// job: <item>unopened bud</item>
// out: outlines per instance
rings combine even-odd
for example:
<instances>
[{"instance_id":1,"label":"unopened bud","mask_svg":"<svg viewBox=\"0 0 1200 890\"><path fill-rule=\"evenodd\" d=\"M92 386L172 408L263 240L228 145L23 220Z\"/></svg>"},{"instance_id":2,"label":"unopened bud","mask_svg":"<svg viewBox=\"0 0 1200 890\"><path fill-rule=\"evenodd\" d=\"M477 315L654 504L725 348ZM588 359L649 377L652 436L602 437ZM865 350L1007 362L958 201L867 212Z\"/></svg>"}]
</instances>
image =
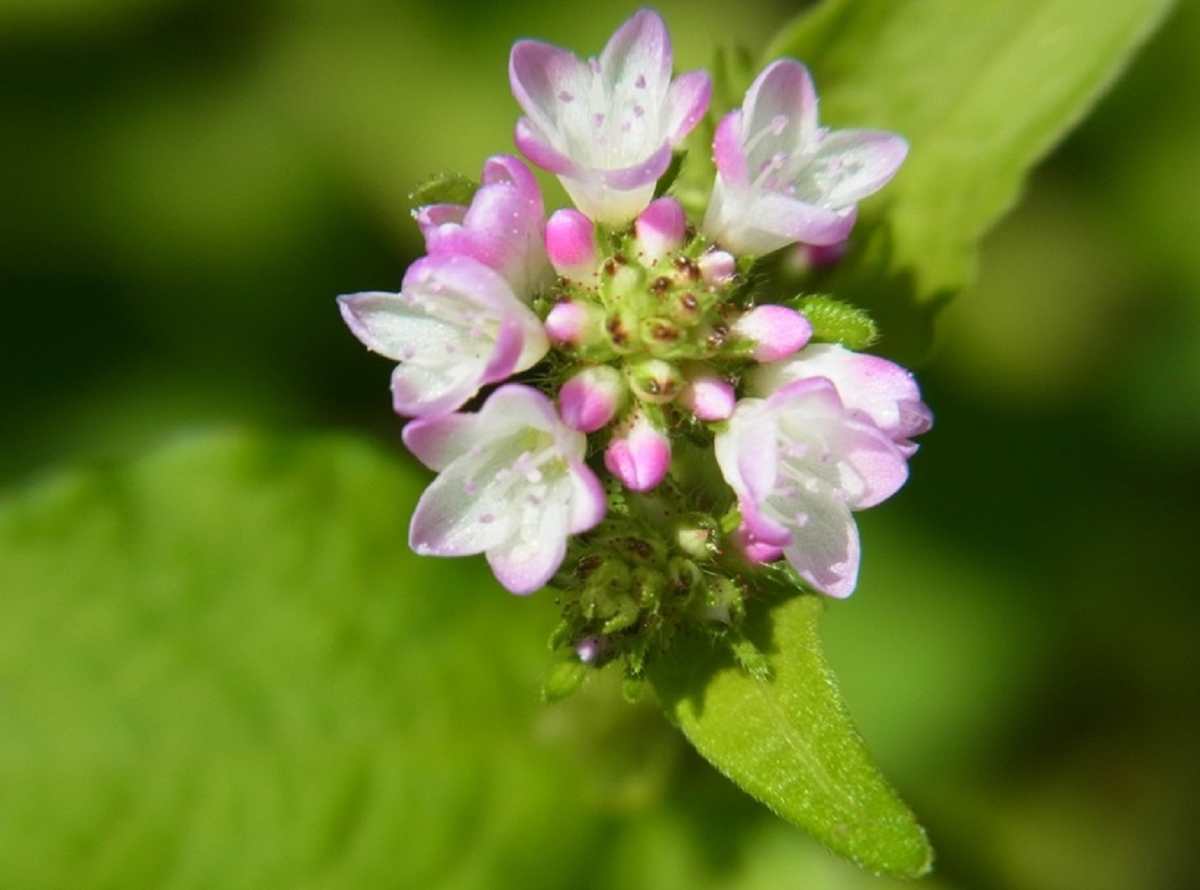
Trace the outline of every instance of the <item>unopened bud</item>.
<instances>
[{"instance_id":1,"label":"unopened bud","mask_svg":"<svg viewBox=\"0 0 1200 890\"><path fill-rule=\"evenodd\" d=\"M565 300L554 305L548 314L544 324L545 331L550 340L555 343L582 346L603 336L603 314L599 308L569 300Z\"/></svg>"},{"instance_id":2,"label":"unopened bud","mask_svg":"<svg viewBox=\"0 0 1200 890\"><path fill-rule=\"evenodd\" d=\"M630 387L638 398L645 402L656 404L664 404L673 400L679 393L684 383L684 378L678 369L671 363L661 359L648 358L630 364Z\"/></svg>"},{"instance_id":3,"label":"unopened bud","mask_svg":"<svg viewBox=\"0 0 1200 890\"><path fill-rule=\"evenodd\" d=\"M635 223L635 233L645 262L651 263L682 247L686 236L686 216L680 204L674 198L662 197L650 203L638 217Z\"/></svg>"},{"instance_id":4,"label":"unopened bud","mask_svg":"<svg viewBox=\"0 0 1200 890\"><path fill-rule=\"evenodd\" d=\"M734 337L752 344L751 357L760 362L778 361L793 354L807 344L812 334L812 326L804 315L795 310L781 305L765 304L757 307L743 315L736 321L731 330Z\"/></svg>"},{"instance_id":5,"label":"unopened bud","mask_svg":"<svg viewBox=\"0 0 1200 890\"><path fill-rule=\"evenodd\" d=\"M688 380L679 396L680 403L694 414L697 419L704 421L719 421L728 419L733 413L736 403L736 395L733 387L727 380L715 375L702 375Z\"/></svg>"},{"instance_id":6,"label":"unopened bud","mask_svg":"<svg viewBox=\"0 0 1200 890\"><path fill-rule=\"evenodd\" d=\"M620 406L625 390L623 378L619 371L608 365L598 365L584 368L563 384L559 394L560 413L563 421L569 426L584 433L594 432L608 424Z\"/></svg>"},{"instance_id":7,"label":"unopened bud","mask_svg":"<svg viewBox=\"0 0 1200 890\"><path fill-rule=\"evenodd\" d=\"M589 665L594 664L606 654L611 647L611 642L607 637L596 635L590 635L581 638L575 642L574 647L577 656L582 663Z\"/></svg>"},{"instance_id":8,"label":"unopened bud","mask_svg":"<svg viewBox=\"0 0 1200 890\"><path fill-rule=\"evenodd\" d=\"M710 250L701 256L697 262L703 279L706 283L719 286L726 284L733 278L737 270L736 261L733 255L723 250Z\"/></svg>"},{"instance_id":9,"label":"unopened bud","mask_svg":"<svg viewBox=\"0 0 1200 890\"><path fill-rule=\"evenodd\" d=\"M560 209L550 216L546 225L545 239L548 256L557 273L569 281L586 284L594 280L598 259L594 222L579 211L572 209Z\"/></svg>"},{"instance_id":10,"label":"unopened bud","mask_svg":"<svg viewBox=\"0 0 1200 890\"><path fill-rule=\"evenodd\" d=\"M670 442L664 433L651 424L643 413L638 413L634 419L612 439L605 453L604 462L608 470L627 488L634 491L647 491L653 489L663 480L669 468L671 455Z\"/></svg>"}]
</instances>

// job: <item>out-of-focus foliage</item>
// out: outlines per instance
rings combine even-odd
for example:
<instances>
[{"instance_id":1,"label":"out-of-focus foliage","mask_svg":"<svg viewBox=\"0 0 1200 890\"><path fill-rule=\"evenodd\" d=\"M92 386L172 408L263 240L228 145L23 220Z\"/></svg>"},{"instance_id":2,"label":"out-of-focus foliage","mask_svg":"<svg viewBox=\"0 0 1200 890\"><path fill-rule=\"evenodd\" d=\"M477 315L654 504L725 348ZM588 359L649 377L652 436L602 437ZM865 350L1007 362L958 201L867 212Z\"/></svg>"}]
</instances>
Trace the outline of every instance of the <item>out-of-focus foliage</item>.
<instances>
[{"instance_id":1,"label":"out-of-focus foliage","mask_svg":"<svg viewBox=\"0 0 1200 890\"><path fill-rule=\"evenodd\" d=\"M464 887L486 862L532 886L867 888L885 884L836 862L700 763L649 706L629 708L603 683L548 709L533 705L553 602L508 598L476 564L417 561L404 555L404 518L425 475L392 459L397 421L387 413L386 364L366 354L337 322L334 293L394 285L420 243L403 198L426 174L451 167L476 176L486 154L511 149L512 103L503 72L512 39L532 35L593 52L629 10L474 3L9 0L0 5L1 180L0 389L5 406L0 471L7 483L0 642L0 859L30 888L209 886L224 867L227 887L265 875L306 887L362 875L361 886L409 886L455 843ZM901 498L863 517L864 567L859 592L825 611L821 636L869 747L926 823L940 856L931 887L1169 889L1197 881L1191 838L1200 798L1197 603L1200 476L1200 203L1200 122L1190 109L1200 82L1200 5L1183 2L1092 118L1043 166L1018 209L985 241L977 284L944 313L935 361L918 371L937 417ZM174 449L138 468L27 489L50 465L146 451L165 433L219 422L291 431L349 426L380 435L385 448L227 444L212 464ZM683 68L706 64L717 41L741 40L756 53L792 6L661 3ZM168 545L208 580L228 569L221 551L263 554L252 578L230 577L228 598L143 600L129 592L187 588L193 577L155 562ZM326 498L333 479L363 508L339 533L290 508ZM301 569L353 561L356 547L376 553L378 574L346 588ZM394 833L421 817L429 845ZM173 495L166 480L187 465L190 482ZM158 523L161 503L195 506ZM1110 0L1085 15L1119 14L1126 5ZM60 543L26 543L38 526ZM428 757L388 755L425 743Z\"/></svg>"},{"instance_id":2,"label":"out-of-focus foliage","mask_svg":"<svg viewBox=\"0 0 1200 890\"><path fill-rule=\"evenodd\" d=\"M1094 0L1026 0L1022 2L949 4L936 0L913 0L900 4L882 0L837 0L819 5L773 42L769 55L797 55L810 63L820 91L823 116L833 126L851 126L867 120L874 127L904 134L911 148L902 172L859 223L857 253L828 279L827 287L842 298L870 308L891 332L889 347L914 361L928 349L934 310L948 302L969 280L978 239L1014 201L1029 169L1076 123L1166 14L1171 0L1139 0L1112 5L1105 15L1094 15Z\"/></svg>"}]
</instances>

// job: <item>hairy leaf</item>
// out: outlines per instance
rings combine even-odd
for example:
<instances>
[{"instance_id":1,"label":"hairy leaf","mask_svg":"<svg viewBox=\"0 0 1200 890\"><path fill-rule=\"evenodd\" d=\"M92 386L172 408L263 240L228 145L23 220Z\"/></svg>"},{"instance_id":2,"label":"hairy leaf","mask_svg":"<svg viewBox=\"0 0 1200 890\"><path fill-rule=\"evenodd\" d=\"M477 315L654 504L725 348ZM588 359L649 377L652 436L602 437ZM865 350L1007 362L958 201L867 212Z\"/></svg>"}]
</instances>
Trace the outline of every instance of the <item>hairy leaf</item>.
<instances>
[{"instance_id":1,"label":"hairy leaf","mask_svg":"<svg viewBox=\"0 0 1200 890\"><path fill-rule=\"evenodd\" d=\"M851 721L819 646L816 623L824 605L817 596L797 593L768 608L758 602L747 620L746 635L766 655L772 677L763 680L743 670L730 655L698 639L676 648L651 670L652 682L663 706L703 756L780 816L807 830L832 850L874 873L916 878L930 870L933 853L922 829L873 763Z\"/></svg>"}]
</instances>

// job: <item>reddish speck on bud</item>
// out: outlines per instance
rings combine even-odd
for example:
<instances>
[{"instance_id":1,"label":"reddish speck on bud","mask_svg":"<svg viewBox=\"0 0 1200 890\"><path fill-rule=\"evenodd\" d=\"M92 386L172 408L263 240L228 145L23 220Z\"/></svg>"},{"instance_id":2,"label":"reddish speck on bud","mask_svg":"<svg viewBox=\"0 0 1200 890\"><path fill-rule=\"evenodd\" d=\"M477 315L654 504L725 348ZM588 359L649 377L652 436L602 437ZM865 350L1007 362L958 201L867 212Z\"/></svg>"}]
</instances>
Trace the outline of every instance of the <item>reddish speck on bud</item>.
<instances>
[{"instance_id":1,"label":"reddish speck on bud","mask_svg":"<svg viewBox=\"0 0 1200 890\"><path fill-rule=\"evenodd\" d=\"M661 359L648 358L631 362L629 371L630 386L639 399L650 404L665 404L674 400L679 394L684 382L683 376L677 368L669 362Z\"/></svg>"}]
</instances>

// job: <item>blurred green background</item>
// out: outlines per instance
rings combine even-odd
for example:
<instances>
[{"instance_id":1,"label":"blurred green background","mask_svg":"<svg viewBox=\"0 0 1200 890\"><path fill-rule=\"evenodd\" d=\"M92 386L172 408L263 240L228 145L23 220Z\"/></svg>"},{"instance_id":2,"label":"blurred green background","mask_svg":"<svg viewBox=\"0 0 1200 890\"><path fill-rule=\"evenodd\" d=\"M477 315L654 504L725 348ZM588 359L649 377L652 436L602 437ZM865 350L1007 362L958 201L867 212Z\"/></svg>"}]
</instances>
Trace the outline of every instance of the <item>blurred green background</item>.
<instances>
[{"instance_id":1,"label":"blurred green background","mask_svg":"<svg viewBox=\"0 0 1200 890\"><path fill-rule=\"evenodd\" d=\"M829 609L824 625L829 655L871 750L926 823L940 855L936 887L1185 889L1200 880L1191 841L1200 818L1199 585L1200 567L1200 155L1200 4L1185 1L1084 125L1035 173L1024 202L984 242L977 283L942 315L936 352L918 372L938 425L923 439L910 486L894 502L862 516L865 574L856 596ZM339 502L329 513L370 530L379 552L402 551L404 513L426 475L403 456L387 396L388 363L366 353L341 325L332 298L343 291L394 288L421 245L405 196L426 174L450 168L476 175L486 155L509 150L517 111L504 73L511 41L529 35L594 53L631 8L446 0L432 5L376 0L0 0L0 254L1 479L19 515L109 515L101 492L36 488L66 466L118 462L205 429L254 429L299 442L309 432L347 431L380 443L336 471L371 507ZM401 560L413 583L379 576L347 598L313 599L293 616L284 590L261 613L281 652L353 602L356 635L376 616L388 630L343 645L372 664L344 682L289 675L266 643L241 661L218 648L253 647L238 616L206 622L205 641L185 658L177 624L155 624L98 581L118 574L94 540L92 551L48 550L0 594L0 887L330 886L867 887L883 883L839 864L720 780L649 708L628 708L600 683L575 700L543 711L534 700L554 604L506 597L471 563ZM759 48L799 7L775 0L661 2L681 70L709 65L716 44ZM311 715L316 700L366 716L361 738L401 736L394 776L389 752L347 743L318 748L340 733ZM58 562L84 567L54 588L91 596L87 610L49 605L34 569ZM258 475L242 475L244 447L220 439L234 469L211 486L256 497ZM338 815L364 786L397 802L355 822ZM162 474L187 480L185 502L203 501L206 481L185 455ZM373 502L360 465L394 477L395 511ZM96 740L116 725L142 727L127 761ZM226 665L244 665L250 691L223 704L205 690L241 681ZM528 723L554 752L545 759L518 743ZM430 728L466 740L450 754L421 734ZM405 708L382 707L382 682L406 692ZM351 854L312 858L312 836ZM143 661L130 639L161 641ZM274 775L270 807L256 789ZM289 516L286 498L263 515ZM202 774L206 797L184 780ZM230 766L229 749L254 752Z\"/></svg>"}]
</instances>

